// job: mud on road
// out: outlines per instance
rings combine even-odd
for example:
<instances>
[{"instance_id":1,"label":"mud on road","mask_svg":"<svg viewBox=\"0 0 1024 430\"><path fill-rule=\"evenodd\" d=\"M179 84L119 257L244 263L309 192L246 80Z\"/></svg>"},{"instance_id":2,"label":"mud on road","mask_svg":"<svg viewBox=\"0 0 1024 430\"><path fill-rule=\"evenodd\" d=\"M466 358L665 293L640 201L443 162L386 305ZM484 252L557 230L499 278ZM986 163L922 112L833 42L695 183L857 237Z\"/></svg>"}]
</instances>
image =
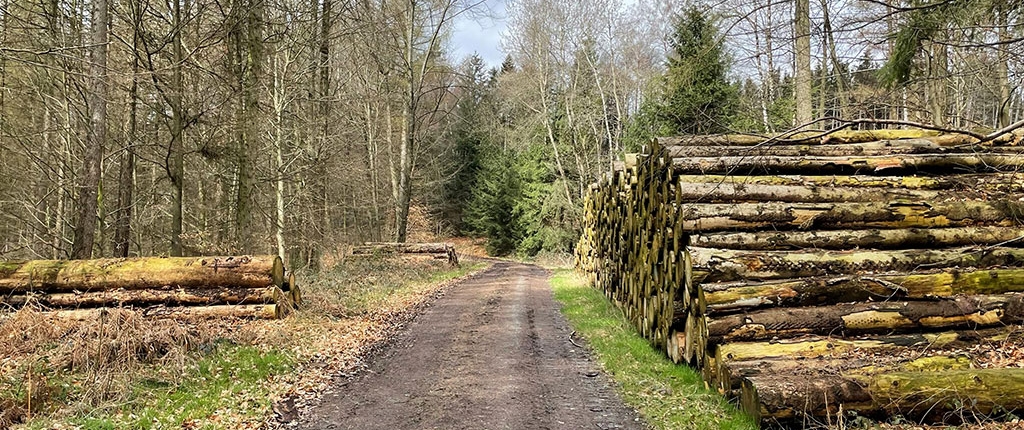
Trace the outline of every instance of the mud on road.
<instances>
[{"instance_id":1,"label":"mud on road","mask_svg":"<svg viewBox=\"0 0 1024 430\"><path fill-rule=\"evenodd\" d=\"M482 273L453 286L444 296L439 298L402 333L383 353L372 360L368 370L344 380L315 407L299 428L317 429L644 429L634 411L623 404L606 378L585 351L570 342L571 329L559 311L549 286L547 271L536 266L505 262L498 262Z\"/></svg>"}]
</instances>

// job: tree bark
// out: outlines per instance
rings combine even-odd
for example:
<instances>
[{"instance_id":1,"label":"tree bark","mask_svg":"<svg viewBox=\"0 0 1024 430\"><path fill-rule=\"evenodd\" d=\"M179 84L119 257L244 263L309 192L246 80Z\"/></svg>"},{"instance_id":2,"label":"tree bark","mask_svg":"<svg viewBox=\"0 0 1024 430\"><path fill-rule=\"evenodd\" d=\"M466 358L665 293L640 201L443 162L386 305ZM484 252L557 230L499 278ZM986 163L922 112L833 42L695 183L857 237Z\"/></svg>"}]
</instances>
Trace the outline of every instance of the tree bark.
<instances>
[{"instance_id":1,"label":"tree bark","mask_svg":"<svg viewBox=\"0 0 1024 430\"><path fill-rule=\"evenodd\" d=\"M722 317L708 321L708 346L727 342L765 340L811 334L848 336L852 335L883 332L900 332L997 326L1019 322L1024 316L1024 295L1018 294L984 296L966 296L949 299L921 301L840 304L831 306L769 309Z\"/></svg>"},{"instance_id":2,"label":"tree bark","mask_svg":"<svg viewBox=\"0 0 1024 430\"><path fill-rule=\"evenodd\" d=\"M812 187L802 186L741 184L731 183L688 183L680 182L678 194L682 201L690 203L711 203L757 201L814 203L835 202L864 202L905 200L928 201L947 199L951 197L948 192L924 190L869 188ZM977 192L972 198L987 197ZM956 198L968 198L968 196L958 194Z\"/></svg>"},{"instance_id":3,"label":"tree bark","mask_svg":"<svg viewBox=\"0 0 1024 430\"><path fill-rule=\"evenodd\" d=\"M970 246L984 246L1001 245L1013 247L1024 247L1024 228L1016 227L972 227L957 228L927 228L848 230L792 231L732 232L698 234L691 236L691 243L696 247L772 251L812 249L834 250L855 249L931 249Z\"/></svg>"},{"instance_id":4,"label":"tree bark","mask_svg":"<svg viewBox=\"0 0 1024 430\"><path fill-rule=\"evenodd\" d=\"M716 361L714 378L716 387L721 393L740 394L743 378L758 378L775 375L789 375L798 374L812 376L817 374L826 375L869 375L884 372L895 372L906 371L929 372L949 370L964 370L969 368L971 361L968 356L953 356L947 351L926 350L916 351L913 355L901 354L899 350L883 350L873 349L869 351L858 351L847 356L833 355L813 358L781 357L777 359L760 359L745 361Z\"/></svg>"},{"instance_id":5,"label":"tree bark","mask_svg":"<svg viewBox=\"0 0 1024 430\"><path fill-rule=\"evenodd\" d=\"M944 135L937 131L918 129L851 130L845 129L829 133L813 132L803 132L769 135L745 134L689 135L683 136L661 137L656 139L660 146L664 147L681 146L748 146L779 145L819 145L868 143L882 141L895 141L907 139L920 139L927 140L942 146L953 144L948 137L956 137L955 145L974 142L968 141L958 135Z\"/></svg>"},{"instance_id":6,"label":"tree bark","mask_svg":"<svg viewBox=\"0 0 1024 430\"><path fill-rule=\"evenodd\" d=\"M107 101L107 50L109 15L109 7L106 0L93 0L89 56L89 75L88 108L91 115L86 138L87 150L83 160L82 181L78 194L76 220L71 255L71 259L89 259L92 255L97 221L98 195L101 179L101 168L106 138Z\"/></svg>"},{"instance_id":7,"label":"tree bark","mask_svg":"<svg viewBox=\"0 0 1024 430\"><path fill-rule=\"evenodd\" d=\"M822 157L886 156L916 154L972 154L980 152L1007 152L1013 154L1021 152L1018 148L1004 147L994 148L976 145L942 146L929 139L907 139L903 140L886 140L863 143L839 144L790 145L774 144L759 146L668 146L664 148L665 157L676 158L707 157L729 156L734 157L758 157L762 156L793 157L813 156Z\"/></svg>"},{"instance_id":8,"label":"tree bark","mask_svg":"<svg viewBox=\"0 0 1024 430\"><path fill-rule=\"evenodd\" d=\"M701 285L703 293L701 306L705 306L709 315L774 307L816 306L861 301L950 298L960 295L999 294L1014 292L1024 292L1024 269L1015 268L965 271L957 267L920 273L892 273L872 275L833 276L765 282L738 282L706 283Z\"/></svg>"},{"instance_id":9,"label":"tree bark","mask_svg":"<svg viewBox=\"0 0 1024 430\"><path fill-rule=\"evenodd\" d=\"M722 231L771 229L780 230L894 228L915 228L960 227L984 225L1015 226L1024 210L1024 204L1010 201L966 201L943 203L892 203L882 202L860 203L756 203L683 205L677 214L679 227L692 234Z\"/></svg>"},{"instance_id":10,"label":"tree bark","mask_svg":"<svg viewBox=\"0 0 1024 430\"><path fill-rule=\"evenodd\" d=\"M877 175L881 174L900 175L920 173L949 174L953 173L1012 172L1024 168L1024 159L1018 154L978 154L909 155L895 156L821 157L816 156L796 157L766 156L735 156L676 158L672 160L672 167L675 173L684 175L709 174L742 175L766 175L794 174Z\"/></svg>"},{"instance_id":11,"label":"tree bark","mask_svg":"<svg viewBox=\"0 0 1024 430\"><path fill-rule=\"evenodd\" d=\"M909 273L917 270L955 267L964 268L1019 267L1024 265L1024 249L996 247L980 251L975 248L889 250L840 250L758 251L743 251L694 247L688 248L693 258L695 270L705 272L702 282L718 282L799 278L833 275L894 272Z\"/></svg>"},{"instance_id":12,"label":"tree bark","mask_svg":"<svg viewBox=\"0 0 1024 430\"><path fill-rule=\"evenodd\" d=\"M171 140L168 149L167 172L172 184L171 232L170 255L175 258L183 255L182 235L183 231L184 148L183 144L184 118L183 96L184 90L182 73L184 58L182 35L183 30L181 0L173 0L173 12L172 45L173 55L171 91L169 100L172 117L170 127Z\"/></svg>"},{"instance_id":13,"label":"tree bark","mask_svg":"<svg viewBox=\"0 0 1024 430\"><path fill-rule=\"evenodd\" d=\"M797 186L813 189L838 187L873 188L896 188L917 190L961 191L972 191L984 193L1001 193L1024 192L1024 184L1017 173L990 173L986 174L961 175L938 177L906 176L866 176L862 175L842 176L831 175L823 176L794 175L774 176L737 176L715 175L678 175L674 177L681 188L690 183L734 184L734 186L749 185Z\"/></svg>"},{"instance_id":14,"label":"tree bark","mask_svg":"<svg viewBox=\"0 0 1024 430\"><path fill-rule=\"evenodd\" d=\"M811 49L810 0L796 0L794 15L794 77L796 110L795 121L795 126L800 127L808 125L813 119L812 98Z\"/></svg>"},{"instance_id":15,"label":"tree bark","mask_svg":"<svg viewBox=\"0 0 1024 430\"><path fill-rule=\"evenodd\" d=\"M120 158L120 167L118 171L118 189L117 208L114 212L114 228L113 245L114 257L128 258L130 252L132 217L134 206L135 176L135 146L138 139L138 132L139 72L140 66L139 58L142 12L142 5L134 2L130 7L132 31L132 51L131 82L129 92L129 108L128 131Z\"/></svg>"},{"instance_id":16,"label":"tree bark","mask_svg":"<svg viewBox=\"0 0 1024 430\"><path fill-rule=\"evenodd\" d=\"M160 307L152 308L141 311L142 316L149 318L157 318L187 320L200 319L223 319L228 318L251 319L279 319L288 314L288 307L270 304L268 305L229 305L170 308ZM89 321L98 320L113 310L109 308L95 308L93 309L59 310L54 311L42 312L44 316L58 320L77 321Z\"/></svg>"},{"instance_id":17,"label":"tree bark","mask_svg":"<svg viewBox=\"0 0 1024 430\"><path fill-rule=\"evenodd\" d=\"M719 345L714 348L714 355L717 362L767 360L788 358L797 360L815 358L843 358L857 353L870 354L905 351L909 348L917 351L962 349L978 346L989 346L1024 340L1018 326L1000 327L972 330L894 334L870 335L847 338L828 336L807 336L790 339L774 339L769 341L728 343Z\"/></svg>"},{"instance_id":18,"label":"tree bark","mask_svg":"<svg viewBox=\"0 0 1024 430\"><path fill-rule=\"evenodd\" d=\"M47 292L98 291L119 288L129 290L149 289L158 287L191 288L235 287L260 288L272 285L280 287L284 282L284 269L280 258L276 256L244 256L240 257L158 257L123 259L77 260L40 260L0 262L0 293L11 293L33 291Z\"/></svg>"},{"instance_id":19,"label":"tree bark","mask_svg":"<svg viewBox=\"0 0 1024 430\"><path fill-rule=\"evenodd\" d=\"M22 307L28 304L38 304L48 308L71 308L124 307L128 306L143 307L159 305L174 306L201 306L257 304L291 304L292 295L281 291L278 287L247 288L227 286L198 289L164 288L137 290L116 289L90 292L52 293L0 296L0 306Z\"/></svg>"},{"instance_id":20,"label":"tree bark","mask_svg":"<svg viewBox=\"0 0 1024 430\"><path fill-rule=\"evenodd\" d=\"M759 421L768 419L787 421L807 416L821 417L836 416L840 410L870 416L885 416L902 415L914 420L946 422L955 417L987 415L997 412L1012 412L1024 409L1024 369L1013 368L876 373L846 377L824 374L759 376L744 379L741 398L741 409Z\"/></svg>"}]
</instances>

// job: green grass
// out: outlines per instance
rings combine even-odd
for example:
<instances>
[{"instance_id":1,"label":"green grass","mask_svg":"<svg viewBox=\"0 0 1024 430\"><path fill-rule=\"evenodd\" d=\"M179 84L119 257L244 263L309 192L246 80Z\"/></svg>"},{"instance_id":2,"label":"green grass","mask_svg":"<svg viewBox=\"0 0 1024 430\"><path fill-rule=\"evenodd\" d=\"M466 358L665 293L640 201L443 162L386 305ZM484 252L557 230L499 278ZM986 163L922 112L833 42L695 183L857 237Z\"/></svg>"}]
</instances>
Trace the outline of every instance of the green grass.
<instances>
[{"instance_id":1,"label":"green grass","mask_svg":"<svg viewBox=\"0 0 1024 430\"><path fill-rule=\"evenodd\" d=\"M197 419L207 419L217 411L225 411L235 417L253 418L269 413L271 406L271 399L264 383L272 376L286 372L293 366L292 357L279 351L263 351L251 346L224 345L198 361L186 371L184 379L176 382L164 380L159 376L144 377L132 386L131 401L118 410L113 410L94 416L77 417L71 420L72 424L87 430L118 429L122 428L147 429L181 428L184 423ZM220 428L224 427L213 422L204 422L197 428Z\"/></svg>"},{"instance_id":2,"label":"green grass","mask_svg":"<svg viewBox=\"0 0 1024 430\"><path fill-rule=\"evenodd\" d=\"M757 429L755 422L725 401L723 397L705 388L701 376L689 367L672 363L662 351L652 348L648 342L640 337L618 310L598 291L588 286L585 280L569 270L558 270L553 276L551 282L555 297L563 306L562 311L577 332L586 338L598 361L619 385L621 394L626 402L637 409L651 427L661 429Z\"/></svg>"}]
</instances>

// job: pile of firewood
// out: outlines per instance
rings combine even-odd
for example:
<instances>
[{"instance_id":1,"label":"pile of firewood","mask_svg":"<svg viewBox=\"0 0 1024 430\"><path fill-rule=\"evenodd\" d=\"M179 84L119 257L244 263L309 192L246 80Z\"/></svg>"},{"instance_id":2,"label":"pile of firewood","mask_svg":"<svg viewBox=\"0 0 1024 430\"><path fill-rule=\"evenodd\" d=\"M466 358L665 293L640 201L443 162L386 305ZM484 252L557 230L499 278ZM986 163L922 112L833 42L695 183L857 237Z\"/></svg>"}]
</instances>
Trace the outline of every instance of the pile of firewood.
<instances>
[{"instance_id":1,"label":"pile of firewood","mask_svg":"<svg viewBox=\"0 0 1024 430\"><path fill-rule=\"evenodd\" d=\"M211 318L232 317L274 319L282 317L301 304L301 292L293 274L286 275L281 259L276 256L232 256L228 257L159 257L83 260L56 260L0 261L0 312L30 306L51 311L60 318L86 319L105 308L128 307L140 309L145 316Z\"/></svg>"},{"instance_id":2,"label":"pile of firewood","mask_svg":"<svg viewBox=\"0 0 1024 430\"><path fill-rule=\"evenodd\" d=\"M842 413L885 418L897 414L926 421L945 422L1024 409L1024 361L999 358L1024 349L1024 198L1024 149L1017 147L1020 135L1008 135L986 142L965 135L943 135L915 130L881 130L776 138L740 136L698 136L660 139L592 186L587 200L584 231L576 250L578 266L622 309L641 333L675 360L700 368L708 384L741 403L743 410L764 421L834 422Z\"/></svg>"},{"instance_id":3,"label":"pile of firewood","mask_svg":"<svg viewBox=\"0 0 1024 430\"><path fill-rule=\"evenodd\" d=\"M458 257L454 245L449 243L408 243L386 242L367 242L362 245L352 247L349 255L354 256L395 255L417 257L423 257L440 260L445 260L447 264L453 267L457 267L459 263Z\"/></svg>"}]
</instances>

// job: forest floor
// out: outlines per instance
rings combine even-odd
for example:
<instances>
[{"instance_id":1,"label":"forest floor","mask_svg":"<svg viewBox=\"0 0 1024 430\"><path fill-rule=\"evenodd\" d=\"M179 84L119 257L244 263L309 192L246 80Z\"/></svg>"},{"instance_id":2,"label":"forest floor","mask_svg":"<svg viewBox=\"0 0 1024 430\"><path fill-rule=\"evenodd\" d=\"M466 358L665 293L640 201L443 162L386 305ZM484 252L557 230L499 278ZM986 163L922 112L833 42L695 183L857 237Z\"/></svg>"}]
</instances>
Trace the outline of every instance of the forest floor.
<instances>
[{"instance_id":1,"label":"forest floor","mask_svg":"<svg viewBox=\"0 0 1024 430\"><path fill-rule=\"evenodd\" d=\"M622 403L614 386L586 351L571 338L573 331L559 311L548 282L549 272L537 266L503 261L449 289L372 361L367 370L340 380L303 421L302 429L503 429L553 429L557 428L632 429L644 428L636 412Z\"/></svg>"},{"instance_id":2,"label":"forest floor","mask_svg":"<svg viewBox=\"0 0 1024 430\"><path fill-rule=\"evenodd\" d=\"M299 276L306 306L282 320L214 320L180 321L147 319L131 309L112 309L98 321L75 322L54 320L38 310L27 308L12 312L0 312L0 429L14 428L47 429L191 428L198 429L250 429L294 426L306 405L318 399L339 375L355 373L428 304L454 284L484 269L489 263L467 260L459 269L431 261L410 261L406 259L368 258L328 262L328 268L315 275Z\"/></svg>"}]
</instances>

